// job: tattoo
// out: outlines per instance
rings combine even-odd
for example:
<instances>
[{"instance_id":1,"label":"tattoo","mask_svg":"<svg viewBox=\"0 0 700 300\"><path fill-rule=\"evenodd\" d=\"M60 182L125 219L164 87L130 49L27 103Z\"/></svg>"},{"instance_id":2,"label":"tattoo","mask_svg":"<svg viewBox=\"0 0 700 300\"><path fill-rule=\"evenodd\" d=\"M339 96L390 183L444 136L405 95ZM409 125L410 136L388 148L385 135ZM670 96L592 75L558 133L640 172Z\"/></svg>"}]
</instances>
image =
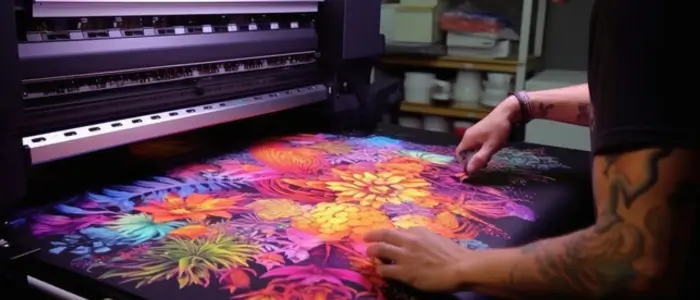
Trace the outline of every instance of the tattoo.
<instances>
[{"instance_id":1,"label":"tattoo","mask_svg":"<svg viewBox=\"0 0 700 300\"><path fill-rule=\"evenodd\" d=\"M643 224L638 225L625 219L619 212L628 210L640 197L651 189L659 180L659 162L671 154L671 149L659 149L647 155L643 179L632 182L624 174L616 172L614 165L620 162L620 156L611 156L605 157L604 175L608 183L607 201L599 213L597 222L592 228L564 238L560 241L554 242L545 240L522 247L522 252L533 256L541 280L564 294L597 298L613 296L619 291L631 287L638 279L648 279L634 264L646 254L646 249L650 249L650 254L662 259L668 256L670 237L670 224L673 212L665 205L647 211ZM698 188L690 190L686 184L685 189L679 187L676 193L668 197L668 203L681 202L699 195ZM517 277L511 273L510 281L518 283ZM556 255L552 251L562 251ZM681 197L685 200L673 200Z\"/></svg>"},{"instance_id":2,"label":"tattoo","mask_svg":"<svg viewBox=\"0 0 700 300\"><path fill-rule=\"evenodd\" d=\"M585 104L579 104L578 107L578 113L576 117L576 119L579 123L584 124L590 124L591 118L589 111L590 105L591 104L587 104L583 103Z\"/></svg>"},{"instance_id":3,"label":"tattoo","mask_svg":"<svg viewBox=\"0 0 700 300\"><path fill-rule=\"evenodd\" d=\"M546 117L547 116L549 112L554 106L553 104L546 105L543 103L539 103L538 108L538 113L537 117L542 118Z\"/></svg>"},{"instance_id":4,"label":"tattoo","mask_svg":"<svg viewBox=\"0 0 700 300\"><path fill-rule=\"evenodd\" d=\"M612 227L604 234L600 234L594 231L588 231L576 236L572 236L561 244L563 254L555 256L545 252L543 248L535 254L535 261L540 278L549 284L558 288L563 294L578 295L591 295L595 298L605 297L615 293L620 286L626 286L636 278L637 273L633 265L634 261L642 256L645 240L641 229L631 224L620 223L616 226ZM544 242L538 242L538 247L545 247Z\"/></svg>"},{"instance_id":5,"label":"tattoo","mask_svg":"<svg viewBox=\"0 0 700 300\"><path fill-rule=\"evenodd\" d=\"M671 240L671 233L667 229L672 225L671 216L667 209L661 205L657 205L648 212L644 219L644 224L650 235L656 238L656 242L652 248L652 255L658 258L663 258L667 254L667 248L661 245L668 245ZM699 198L700 194L700 189L698 186L688 182L683 182L677 186L673 193L668 198L668 207L673 211L678 211L687 208L686 205Z\"/></svg>"},{"instance_id":6,"label":"tattoo","mask_svg":"<svg viewBox=\"0 0 700 300\"><path fill-rule=\"evenodd\" d=\"M660 160L670 155L671 149L660 149L655 151L648 157L646 176L644 180L632 188L628 187L628 180L624 174L613 174L609 180L607 206L599 217L602 222L597 222L594 230L600 233L604 233L610 227L622 221L617 211L620 204L624 204L625 208L629 209L632 204L643 194L656 184L658 180L658 172ZM619 157L606 159L609 162L617 162ZM610 171L610 166L606 165L604 170Z\"/></svg>"},{"instance_id":7,"label":"tattoo","mask_svg":"<svg viewBox=\"0 0 700 300\"><path fill-rule=\"evenodd\" d=\"M607 177L609 173L610 168L616 163L621 155L617 154L610 154L612 155L608 155L603 158L605 160L605 164L603 172L603 174Z\"/></svg>"}]
</instances>

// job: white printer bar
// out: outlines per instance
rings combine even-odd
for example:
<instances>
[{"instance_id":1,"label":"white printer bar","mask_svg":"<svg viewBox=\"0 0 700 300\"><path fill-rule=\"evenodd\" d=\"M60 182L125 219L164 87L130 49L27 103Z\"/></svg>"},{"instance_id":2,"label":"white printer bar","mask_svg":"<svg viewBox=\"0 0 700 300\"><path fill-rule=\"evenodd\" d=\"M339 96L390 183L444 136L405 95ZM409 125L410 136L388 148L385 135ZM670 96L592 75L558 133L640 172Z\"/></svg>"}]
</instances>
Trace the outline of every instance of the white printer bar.
<instances>
[{"instance_id":1,"label":"white printer bar","mask_svg":"<svg viewBox=\"0 0 700 300\"><path fill-rule=\"evenodd\" d=\"M76 128L58 131L24 138L23 143L30 151L32 164L38 164L104 149L177 133L266 114L302 106L326 100L328 96L328 91L325 85L314 85L296 89L280 91L273 93L242 98L151 114Z\"/></svg>"},{"instance_id":2,"label":"white printer bar","mask_svg":"<svg viewBox=\"0 0 700 300\"><path fill-rule=\"evenodd\" d=\"M318 8L318 3L324 0L208 0L202 1L186 0L57 0L35 0L33 6L34 17L58 17L125 16L162 15L195 15L218 14L256 14L316 12Z\"/></svg>"}]
</instances>

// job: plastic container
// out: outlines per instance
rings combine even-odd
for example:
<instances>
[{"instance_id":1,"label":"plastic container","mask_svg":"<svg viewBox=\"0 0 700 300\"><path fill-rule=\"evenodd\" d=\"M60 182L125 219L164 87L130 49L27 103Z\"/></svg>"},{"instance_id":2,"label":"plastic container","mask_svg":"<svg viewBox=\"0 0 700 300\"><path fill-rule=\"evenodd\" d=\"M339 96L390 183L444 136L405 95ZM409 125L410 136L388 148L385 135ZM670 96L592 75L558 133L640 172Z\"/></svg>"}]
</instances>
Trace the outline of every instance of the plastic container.
<instances>
[{"instance_id":1,"label":"plastic container","mask_svg":"<svg viewBox=\"0 0 700 300\"><path fill-rule=\"evenodd\" d=\"M422 104L430 104L433 89L435 85L436 75L432 73L414 72L408 72L405 74L404 85L404 93L405 101L409 103Z\"/></svg>"}]
</instances>

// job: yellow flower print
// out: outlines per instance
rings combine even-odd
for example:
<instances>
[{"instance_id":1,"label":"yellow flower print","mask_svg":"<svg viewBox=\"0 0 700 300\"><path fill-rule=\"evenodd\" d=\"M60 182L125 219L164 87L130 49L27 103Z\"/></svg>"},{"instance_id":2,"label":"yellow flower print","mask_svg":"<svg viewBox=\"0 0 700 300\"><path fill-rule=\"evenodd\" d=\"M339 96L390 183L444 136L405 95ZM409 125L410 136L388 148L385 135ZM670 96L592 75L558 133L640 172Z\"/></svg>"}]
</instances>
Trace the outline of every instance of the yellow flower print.
<instances>
[{"instance_id":1,"label":"yellow flower print","mask_svg":"<svg viewBox=\"0 0 700 300\"><path fill-rule=\"evenodd\" d=\"M247 208L252 209L262 220L272 221L280 219L288 218L302 214L302 210L294 201L286 199L257 199L256 201L245 206Z\"/></svg>"},{"instance_id":2,"label":"yellow flower print","mask_svg":"<svg viewBox=\"0 0 700 300\"><path fill-rule=\"evenodd\" d=\"M430 192L426 189L431 185L425 179L408 175L388 172L369 173L371 172L352 173L336 170L333 171L342 180L325 182L327 189L335 192L337 197L335 200L341 203L348 202L354 202L364 206L370 206L375 208L379 208L385 203L399 204L403 202L415 201L420 198L430 196Z\"/></svg>"}]
</instances>

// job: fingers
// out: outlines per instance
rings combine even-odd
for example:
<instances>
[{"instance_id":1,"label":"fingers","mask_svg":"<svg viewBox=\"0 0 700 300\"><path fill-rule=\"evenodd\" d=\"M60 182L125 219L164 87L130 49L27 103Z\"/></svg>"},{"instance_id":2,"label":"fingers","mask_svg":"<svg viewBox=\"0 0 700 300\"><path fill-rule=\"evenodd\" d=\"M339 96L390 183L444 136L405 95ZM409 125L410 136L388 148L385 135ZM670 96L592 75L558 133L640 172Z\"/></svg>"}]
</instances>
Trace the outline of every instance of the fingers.
<instances>
[{"instance_id":1,"label":"fingers","mask_svg":"<svg viewBox=\"0 0 700 300\"><path fill-rule=\"evenodd\" d=\"M412 227L407 230L411 232L412 232L418 235L433 234L434 234L431 230L424 226L419 226L415 227Z\"/></svg>"},{"instance_id":2,"label":"fingers","mask_svg":"<svg viewBox=\"0 0 700 300\"><path fill-rule=\"evenodd\" d=\"M459 144L456 149L455 154L456 158L459 163L464 163L462 160L461 153L466 150L475 150L479 148L481 146L479 142L478 142L474 139L463 139Z\"/></svg>"},{"instance_id":3,"label":"fingers","mask_svg":"<svg viewBox=\"0 0 700 300\"><path fill-rule=\"evenodd\" d=\"M406 234L401 231L397 230L387 229L381 229L377 230L371 231L364 236L364 241L370 243L384 243L392 245L400 246L404 244L407 239Z\"/></svg>"},{"instance_id":4,"label":"fingers","mask_svg":"<svg viewBox=\"0 0 700 300\"><path fill-rule=\"evenodd\" d=\"M375 243L368 247L366 252L367 256L386 260L390 260L395 262L400 261L400 257L404 254L402 249L396 246L379 242L381 243Z\"/></svg>"},{"instance_id":5,"label":"fingers","mask_svg":"<svg viewBox=\"0 0 700 300\"><path fill-rule=\"evenodd\" d=\"M496 152L497 148L493 143L486 143L473 155L467 165L466 170L467 174L471 174L485 167L491 158L492 155Z\"/></svg>"},{"instance_id":6,"label":"fingers","mask_svg":"<svg viewBox=\"0 0 700 300\"><path fill-rule=\"evenodd\" d=\"M376 266L376 270L377 274L382 277L385 278L397 280L401 280L401 277L402 273L399 265L381 264Z\"/></svg>"}]
</instances>

